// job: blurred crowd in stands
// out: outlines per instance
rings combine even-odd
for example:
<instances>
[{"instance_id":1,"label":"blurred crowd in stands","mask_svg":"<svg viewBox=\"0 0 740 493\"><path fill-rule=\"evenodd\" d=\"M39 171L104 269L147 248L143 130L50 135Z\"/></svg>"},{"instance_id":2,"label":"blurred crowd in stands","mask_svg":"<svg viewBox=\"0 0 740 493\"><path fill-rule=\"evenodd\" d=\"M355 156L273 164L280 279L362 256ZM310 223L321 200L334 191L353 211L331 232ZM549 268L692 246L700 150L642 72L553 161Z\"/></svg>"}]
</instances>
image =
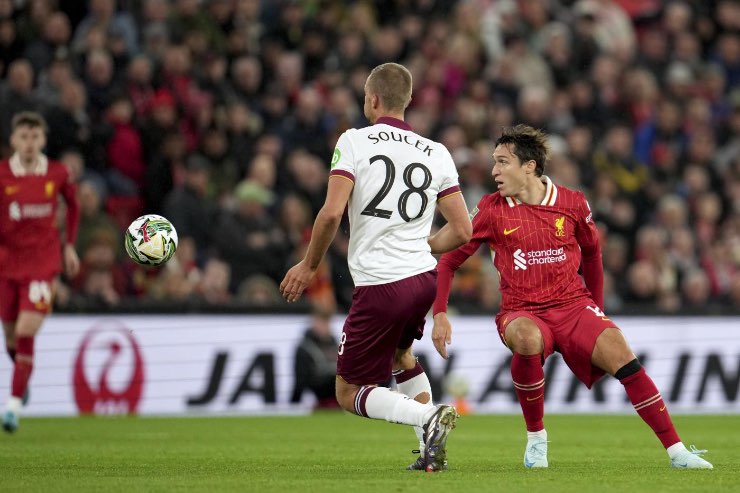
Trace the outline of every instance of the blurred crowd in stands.
<instances>
[{"instance_id":1,"label":"blurred crowd in stands","mask_svg":"<svg viewBox=\"0 0 740 493\"><path fill-rule=\"evenodd\" d=\"M367 125L362 112L363 84L372 66L390 61L406 64L414 76L414 96L406 118L417 133L445 143L456 161L467 205L472 209L483 194L496 190L490 176L492 144L505 126L524 122L551 133L551 156L546 172L556 183L585 191L603 235L606 307L608 313L736 311L740 305L740 3L736 0L378 0L374 1L294 0L0 0L0 136L6 157L11 116L21 110L41 110L50 126L47 154L66 163L78 183L83 216L77 248L84 267L77 279L63 279L57 289L57 307L68 310L147 305L284 307L277 286L288 266L304 255L313 219L323 202L332 150L338 136L348 128ZM177 256L161 269L147 269L134 265L123 253L122 231L131 220L143 213L161 213L173 222L181 236ZM498 279L485 249L465 263L455 282L451 305L464 313L496 311L499 302ZM348 238L344 225L307 296L310 302L344 311L351 301L352 284L346 264Z\"/></svg>"}]
</instances>

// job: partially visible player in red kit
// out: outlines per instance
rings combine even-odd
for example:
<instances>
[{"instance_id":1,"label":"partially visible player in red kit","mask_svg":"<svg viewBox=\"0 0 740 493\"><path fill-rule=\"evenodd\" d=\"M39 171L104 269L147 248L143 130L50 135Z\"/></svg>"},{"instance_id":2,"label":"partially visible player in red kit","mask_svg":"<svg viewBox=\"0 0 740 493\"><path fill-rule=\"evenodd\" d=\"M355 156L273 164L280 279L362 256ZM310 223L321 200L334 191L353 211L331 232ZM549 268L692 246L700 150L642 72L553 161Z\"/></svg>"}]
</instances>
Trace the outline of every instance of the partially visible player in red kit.
<instances>
[{"instance_id":1,"label":"partially visible player in red kit","mask_svg":"<svg viewBox=\"0 0 740 493\"><path fill-rule=\"evenodd\" d=\"M523 412L528 437L523 464L528 468L547 467L547 433L543 424L545 380L543 365L549 355L558 350L574 374L589 388L607 372L620 381L639 416L647 423L667 450L673 467L711 469L712 465L698 455L704 451L687 450L675 430L663 398L617 327L603 312L603 272L598 232L583 193L555 185L544 173L547 152L546 135L528 126L519 125L506 132L496 142L492 175L498 186L498 192L483 197L472 213L473 237L469 243L443 256L438 265L438 288L433 310L434 318L433 341L439 353L447 359L447 345L451 343L452 329L446 313L451 283L456 269L485 242L490 248L501 279L502 307L496 318L498 332L503 342L513 353L511 372L515 389Z\"/></svg>"},{"instance_id":2,"label":"partially visible player in red kit","mask_svg":"<svg viewBox=\"0 0 740 493\"><path fill-rule=\"evenodd\" d=\"M51 309L53 281L63 267L68 276L73 277L79 272L79 259L74 248L79 222L79 208L76 196L76 188L63 164L50 160L41 152L46 144L47 123L39 113L23 112L13 116L10 143L14 153L9 159L0 161L0 312L8 354L14 362L10 397L3 414L3 428L8 432L15 432L18 427L22 398L27 389L34 362L34 339ZM63 247L55 221L59 195L63 197L67 207L65 240Z\"/></svg>"}]
</instances>

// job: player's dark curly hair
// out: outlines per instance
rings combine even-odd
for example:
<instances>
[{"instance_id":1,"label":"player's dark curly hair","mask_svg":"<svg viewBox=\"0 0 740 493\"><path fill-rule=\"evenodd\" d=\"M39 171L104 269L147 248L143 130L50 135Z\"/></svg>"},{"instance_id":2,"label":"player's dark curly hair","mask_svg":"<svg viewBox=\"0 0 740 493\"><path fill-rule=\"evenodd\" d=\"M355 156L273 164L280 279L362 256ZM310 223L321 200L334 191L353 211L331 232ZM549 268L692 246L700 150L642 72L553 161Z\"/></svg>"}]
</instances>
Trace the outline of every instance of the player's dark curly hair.
<instances>
[{"instance_id":1,"label":"player's dark curly hair","mask_svg":"<svg viewBox=\"0 0 740 493\"><path fill-rule=\"evenodd\" d=\"M538 177L543 175L549 148L547 141L547 135L543 132L528 125L521 124L505 129L503 133L495 142L495 146L503 145L506 146L513 144L514 148L510 151L519 158L522 164L532 160L536 163L535 173Z\"/></svg>"}]
</instances>

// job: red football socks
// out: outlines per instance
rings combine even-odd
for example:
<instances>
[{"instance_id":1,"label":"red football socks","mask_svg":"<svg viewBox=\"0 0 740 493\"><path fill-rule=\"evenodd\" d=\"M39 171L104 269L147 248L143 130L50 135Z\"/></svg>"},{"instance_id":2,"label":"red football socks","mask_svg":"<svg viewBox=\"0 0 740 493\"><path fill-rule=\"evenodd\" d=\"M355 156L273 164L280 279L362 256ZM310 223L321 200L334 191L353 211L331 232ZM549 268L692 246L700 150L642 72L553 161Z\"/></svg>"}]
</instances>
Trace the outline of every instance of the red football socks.
<instances>
[{"instance_id":1,"label":"red football socks","mask_svg":"<svg viewBox=\"0 0 740 493\"><path fill-rule=\"evenodd\" d=\"M527 429L529 433L544 430L543 418L544 414L544 390L545 380L540 354L532 355L522 355L514 352L511 364L511 372L515 390L521 406Z\"/></svg>"},{"instance_id":2,"label":"red football socks","mask_svg":"<svg viewBox=\"0 0 740 493\"><path fill-rule=\"evenodd\" d=\"M629 398L638 414L652 429L665 448L678 443L680 439L676 431L661 395L651 378L647 374L643 367L638 372L619 381L623 384Z\"/></svg>"},{"instance_id":3,"label":"red football socks","mask_svg":"<svg viewBox=\"0 0 740 493\"><path fill-rule=\"evenodd\" d=\"M31 375L33 366L34 342L34 337L22 336L17 338L16 343L16 348L15 363L12 381L11 395L15 397L22 398L27 388L29 379Z\"/></svg>"}]
</instances>

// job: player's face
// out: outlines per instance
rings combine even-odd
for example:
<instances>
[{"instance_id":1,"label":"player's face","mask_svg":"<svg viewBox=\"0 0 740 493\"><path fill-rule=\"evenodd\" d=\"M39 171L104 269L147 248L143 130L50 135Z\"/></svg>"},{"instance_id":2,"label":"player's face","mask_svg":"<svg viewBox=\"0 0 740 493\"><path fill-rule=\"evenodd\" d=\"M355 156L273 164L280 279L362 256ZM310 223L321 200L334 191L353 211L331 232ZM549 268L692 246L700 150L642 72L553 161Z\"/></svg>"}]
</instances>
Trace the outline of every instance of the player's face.
<instances>
[{"instance_id":1,"label":"player's face","mask_svg":"<svg viewBox=\"0 0 740 493\"><path fill-rule=\"evenodd\" d=\"M494 167L493 165L492 175L498 186L498 190L502 196L516 196L524 190L527 182L527 167L522 165L521 161L513 152L513 145L498 145L493 153Z\"/></svg>"},{"instance_id":2,"label":"player's face","mask_svg":"<svg viewBox=\"0 0 740 493\"><path fill-rule=\"evenodd\" d=\"M23 161L34 161L40 154L46 144L46 140L44 132L41 127L33 127L26 125L21 125L14 130L11 136L11 145L14 151L17 152Z\"/></svg>"}]
</instances>

